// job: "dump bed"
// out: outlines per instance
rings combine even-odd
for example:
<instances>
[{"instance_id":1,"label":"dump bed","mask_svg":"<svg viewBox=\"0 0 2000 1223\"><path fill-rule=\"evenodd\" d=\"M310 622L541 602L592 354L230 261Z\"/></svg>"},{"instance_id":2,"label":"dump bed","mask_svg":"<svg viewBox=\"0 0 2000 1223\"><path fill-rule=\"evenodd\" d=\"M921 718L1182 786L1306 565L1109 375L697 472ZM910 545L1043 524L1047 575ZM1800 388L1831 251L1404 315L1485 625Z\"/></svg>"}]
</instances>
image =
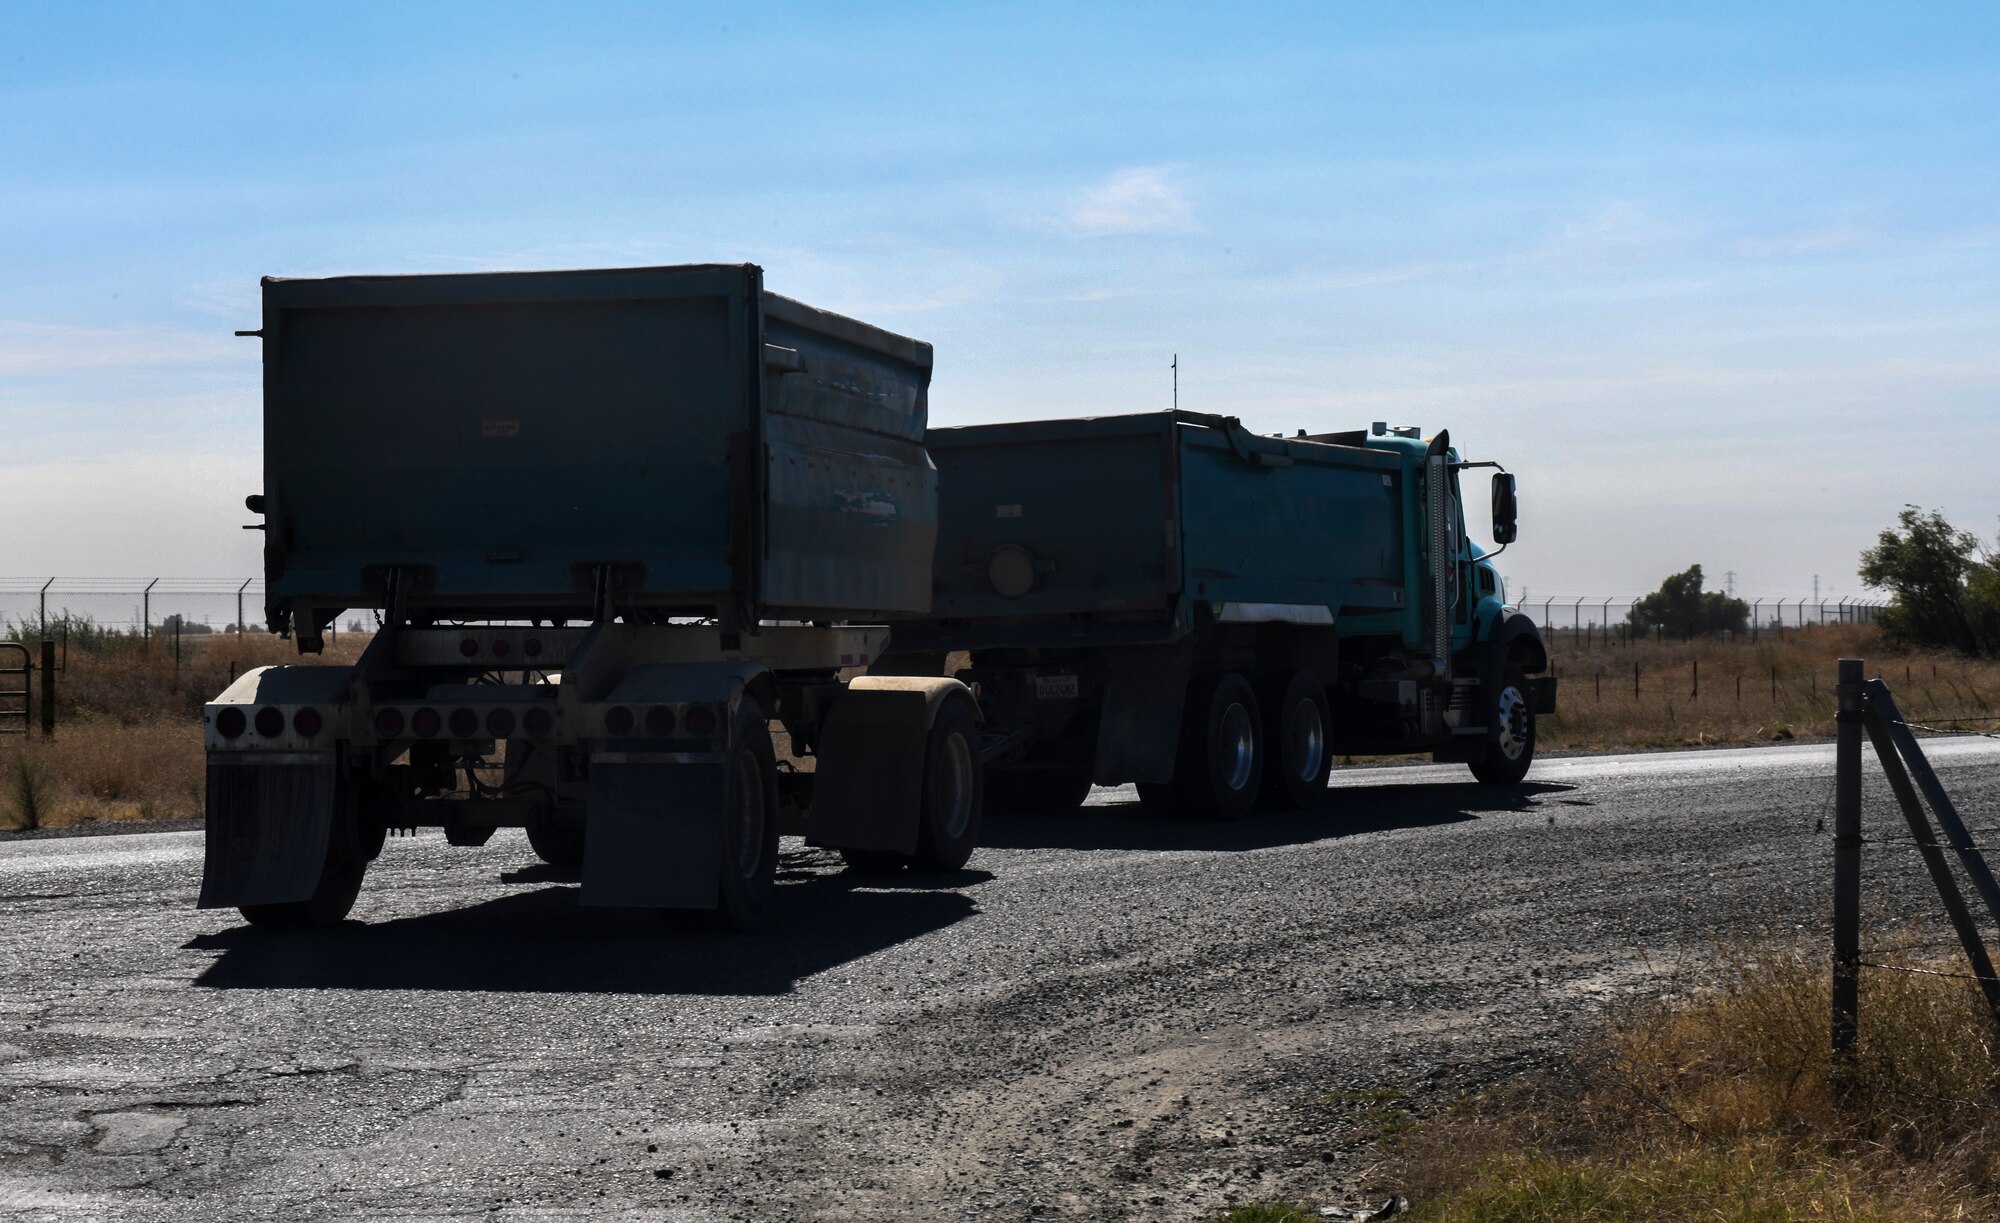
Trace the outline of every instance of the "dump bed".
<instances>
[{"instance_id":1,"label":"dump bed","mask_svg":"<svg viewBox=\"0 0 2000 1223\"><path fill-rule=\"evenodd\" d=\"M394 585L400 605L440 616L574 616L590 610L601 586L614 614L854 619L927 608L935 527L935 476L923 449L931 346L764 292L758 267L703 265L591 271L264 280L266 566L274 621L301 608L383 607Z\"/></svg>"},{"instance_id":2,"label":"dump bed","mask_svg":"<svg viewBox=\"0 0 2000 1223\"><path fill-rule=\"evenodd\" d=\"M932 616L895 626L894 645L904 649L1173 640L1207 619L1333 623L1344 614L1404 611L1410 565L1406 457L1360 445L1255 436L1227 417L1170 413L933 429L925 438L942 483Z\"/></svg>"}]
</instances>

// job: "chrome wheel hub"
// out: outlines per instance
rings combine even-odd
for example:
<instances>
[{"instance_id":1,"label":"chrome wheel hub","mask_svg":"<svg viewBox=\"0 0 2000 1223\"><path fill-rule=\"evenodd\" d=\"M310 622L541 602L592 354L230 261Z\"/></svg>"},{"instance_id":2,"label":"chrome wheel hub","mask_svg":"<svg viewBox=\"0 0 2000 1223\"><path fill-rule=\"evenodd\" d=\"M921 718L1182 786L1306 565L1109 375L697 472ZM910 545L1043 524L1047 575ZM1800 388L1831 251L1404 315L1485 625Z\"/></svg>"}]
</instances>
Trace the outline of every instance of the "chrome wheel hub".
<instances>
[{"instance_id":1,"label":"chrome wheel hub","mask_svg":"<svg viewBox=\"0 0 2000 1223\"><path fill-rule=\"evenodd\" d=\"M1517 687L1509 685L1501 690L1496 711L1497 732L1495 743L1502 755L1509 760L1518 760L1528 747L1528 713L1526 699Z\"/></svg>"},{"instance_id":2,"label":"chrome wheel hub","mask_svg":"<svg viewBox=\"0 0 2000 1223\"><path fill-rule=\"evenodd\" d=\"M1226 789L1232 792L1241 791L1250 783L1256 767L1254 730L1248 710L1239 704L1230 704L1222 714L1216 745L1216 773L1223 781Z\"/></svg>"}]
</instances>

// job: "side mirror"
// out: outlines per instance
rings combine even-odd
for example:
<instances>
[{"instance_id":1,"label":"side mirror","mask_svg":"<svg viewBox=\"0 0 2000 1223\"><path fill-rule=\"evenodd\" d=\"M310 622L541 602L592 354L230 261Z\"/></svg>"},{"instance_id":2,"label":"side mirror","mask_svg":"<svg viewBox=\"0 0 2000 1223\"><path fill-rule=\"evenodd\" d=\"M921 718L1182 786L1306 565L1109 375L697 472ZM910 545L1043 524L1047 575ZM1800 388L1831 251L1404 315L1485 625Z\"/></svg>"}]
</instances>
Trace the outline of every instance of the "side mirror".
<instances>
[{"instance_id":1,"label":"side mirror","mask_svg":"<svg viewBox=\"0 0 2000 1223\"><path fill-rule=\"evenodd\" d=\"M1518 511L1515 476L1505 473L1496 473L1492 480L1492 540L1501 545L1511 544L1518 537L1517 522Z\"/></svg>"}]
</instances>

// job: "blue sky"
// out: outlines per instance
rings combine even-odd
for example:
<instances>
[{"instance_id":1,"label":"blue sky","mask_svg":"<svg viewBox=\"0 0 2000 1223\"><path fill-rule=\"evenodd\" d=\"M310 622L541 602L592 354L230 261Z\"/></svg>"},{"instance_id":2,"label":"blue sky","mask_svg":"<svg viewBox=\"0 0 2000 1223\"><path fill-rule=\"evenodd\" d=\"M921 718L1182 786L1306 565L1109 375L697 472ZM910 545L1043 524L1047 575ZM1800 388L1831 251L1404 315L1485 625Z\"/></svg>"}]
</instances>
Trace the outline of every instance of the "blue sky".
<instances>
[{"instance_id":1,"label":"blue sky","mask_svg":"<svg viewBox=\"0 0 2000 1223\"><path fill-rule=\"evenodd\" d=\"M935 343L934 424L1165 408L1178 351L1183 407L1236 414L1263 432L1415 422L1520 473L1524 534L1502 566L1530 595L1631 593L1693 562L1755 594L1856 593L1855 556L1905 501L1934 507L1990 539L2000 520L2000 11L1986 6L1675 6L1491 5L1113 6L113 6L18 4L0 28L0 460L0 575L254 574L259 538L237 529L258 475L258 344L228 334L256 324L258 276L752 260L771 288Z\"/></svg>"}]
</instances>

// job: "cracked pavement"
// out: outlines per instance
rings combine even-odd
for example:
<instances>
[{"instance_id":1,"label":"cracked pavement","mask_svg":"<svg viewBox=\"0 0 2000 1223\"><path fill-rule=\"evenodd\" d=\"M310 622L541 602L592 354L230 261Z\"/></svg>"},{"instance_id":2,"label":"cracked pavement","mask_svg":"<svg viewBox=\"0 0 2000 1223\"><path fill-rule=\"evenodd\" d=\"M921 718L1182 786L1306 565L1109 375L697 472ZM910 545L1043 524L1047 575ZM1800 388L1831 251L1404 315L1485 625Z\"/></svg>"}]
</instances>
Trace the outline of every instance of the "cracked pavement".
<instances>
[{"instance_id":1,"label":"cracked pavement","mask_svg":"<svg viewBox=\"0 0 2000 1223\"><path fill-rule=\"evenodd\" d=\"M853 876L832 856L787 840L780 922L753 937L693 930L649 914L578 909L573 877L537 862L517 832L477 850L451 850L438 835L390 840L348 925L326 932L251 931L231 912L195 912L201 834L184 832L0 842L0 1216L28 1219L614 1218L619 1219L1194 1219L1248 1199L1354 1200L1374 1163L1367 1110L1342 1101L1389 1089L1417 1112L1517 1071L1558 1061L1610 999L1653 987L1732 931L1819 929L1828 889L1831 745L1545 760L1519 791L1486 790L1453 766L1339 770L1325 811L1261 814L1228 826L1146 816L1125 790L1099 790L1079 815L991 818L970 870L946 878ZM1970 738L1929 744L1945 783L1970 813L1993 804L2000 743ZM1914 854L1867 862L1870 903L1913 917L1929 911ZM1871 769L1868 820L1891 819L1888 795Z\"/></svg>"}]
</instances>

